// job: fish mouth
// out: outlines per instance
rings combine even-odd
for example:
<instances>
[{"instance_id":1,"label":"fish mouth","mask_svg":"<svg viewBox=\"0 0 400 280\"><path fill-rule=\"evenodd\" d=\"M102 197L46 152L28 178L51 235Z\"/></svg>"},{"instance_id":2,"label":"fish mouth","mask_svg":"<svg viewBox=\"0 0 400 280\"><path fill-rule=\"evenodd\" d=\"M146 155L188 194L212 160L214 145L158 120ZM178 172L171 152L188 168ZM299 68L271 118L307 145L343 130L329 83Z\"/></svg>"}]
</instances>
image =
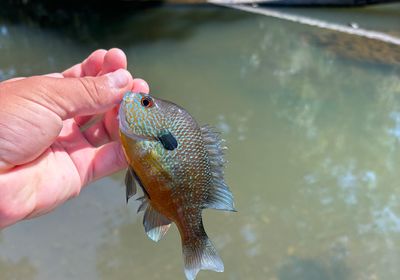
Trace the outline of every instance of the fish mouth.
<instances>
[{"instance_id":1,"label":"fish mouth","mask_svg":"<svg viewBox=\"0 0 400 280\"><path fill-rule=\"evenodd\" d=\"M140 135L134 133L129 130L129 125L125 117L125 115L123 111L123 106L120 106L118 118L119 118L119 128L122 133L132 139L139 141L156 141L157 139L148 136Z\"/></svg>"}]
</instances>

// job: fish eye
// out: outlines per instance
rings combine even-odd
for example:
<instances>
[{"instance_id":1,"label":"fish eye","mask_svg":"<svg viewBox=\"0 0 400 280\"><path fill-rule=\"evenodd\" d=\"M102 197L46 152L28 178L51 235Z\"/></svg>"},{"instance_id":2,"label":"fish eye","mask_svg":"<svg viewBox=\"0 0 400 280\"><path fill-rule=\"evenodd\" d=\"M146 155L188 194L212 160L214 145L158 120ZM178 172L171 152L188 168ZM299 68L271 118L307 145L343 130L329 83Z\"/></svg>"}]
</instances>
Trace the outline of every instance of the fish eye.
<instances>
[{"instance_id":1,"label":"fish eye","mask_svg":"<svg viewBox=\"0 0 400 280\"><path fill-rule=\"evenodd\" d=\"M149 96L145 96L143 97L142 97L141 101L141 105L144 107L149 108L153 106L154 104L154 103L153 99Z\"/></svg>"}]
</instances>

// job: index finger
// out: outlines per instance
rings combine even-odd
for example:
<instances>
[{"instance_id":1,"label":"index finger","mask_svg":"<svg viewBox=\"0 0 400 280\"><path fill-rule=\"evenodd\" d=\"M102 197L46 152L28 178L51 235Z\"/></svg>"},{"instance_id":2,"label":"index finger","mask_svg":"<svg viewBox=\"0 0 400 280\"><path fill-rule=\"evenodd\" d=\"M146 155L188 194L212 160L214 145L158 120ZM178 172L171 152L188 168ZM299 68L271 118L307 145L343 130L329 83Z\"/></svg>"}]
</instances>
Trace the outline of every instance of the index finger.
<instances>
[{"instance_id":1,"label":"index finger","mask_svg":"<svg viewBox=\"0 0 400 280\"><path fill-rule=\"evenodd\" d=\"M63 72L64 77L76 77L93 76L97 76L100 71L101 71L104 58L107 52L107 51L103 49L99 49L91 53L84 61L73 66Z\"/></svg>"}]
</instances>

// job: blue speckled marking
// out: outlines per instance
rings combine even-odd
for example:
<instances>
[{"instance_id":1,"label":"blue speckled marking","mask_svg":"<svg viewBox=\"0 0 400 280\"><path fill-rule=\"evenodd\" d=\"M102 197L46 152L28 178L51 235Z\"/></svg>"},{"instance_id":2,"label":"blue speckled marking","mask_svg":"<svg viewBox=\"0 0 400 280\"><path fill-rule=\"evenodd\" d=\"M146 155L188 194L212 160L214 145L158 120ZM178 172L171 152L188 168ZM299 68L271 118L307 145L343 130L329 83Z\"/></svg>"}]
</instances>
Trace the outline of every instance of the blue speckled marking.
<instances>
[{"instance_id":1,"label":"blue speckled marking","mask_svg":"<svg viewBox=\"0 0 400 280\"><path fill-rule=\"evenodd\" d=\"M129 91L125 93L123 97L123 100L126 101L128 100L132 93L133 92Z\"/></svg>"}]
</instances>

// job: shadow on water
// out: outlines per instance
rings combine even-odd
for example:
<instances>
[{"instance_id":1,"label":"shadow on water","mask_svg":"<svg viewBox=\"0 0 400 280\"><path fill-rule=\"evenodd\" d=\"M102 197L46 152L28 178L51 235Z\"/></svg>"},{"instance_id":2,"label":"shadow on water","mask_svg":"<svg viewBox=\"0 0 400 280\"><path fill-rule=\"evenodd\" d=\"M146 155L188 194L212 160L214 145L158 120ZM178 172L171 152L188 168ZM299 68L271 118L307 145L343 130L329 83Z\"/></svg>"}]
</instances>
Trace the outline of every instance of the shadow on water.
<instances>
[{"instance_id":1,"label":"shadow on water","mask_svg":"<svg viewBox=\"0 0 400 280\"><path fill-rule=\"evenodd\" d=\"M213 24L230 24L250 17L244 13L234 12L212 6L201 6L197 8L185 6L172 6L137 8L120 6L116 5L107 9L103 6L90 10L87 5L79 8L67 6L62 9L55 7L46 9L39 6L34 6L29 9L23 9L19 6L9 6L0 8L0 48L3 55L0 58L0 81L17 76L28 76L36 74L42 74L43 68L50 72L56 72L71 66L72 62L80 61L96 48L105 48L118 47L126 50L133 46L137 48L145 44L155 44L166 41L172 42L189 41L202 27ZM64 55L67 48L69 55Z\"/></svg>"},{"instance_id":2,"label":"shadow on water","mask_svg":"<svg viewBox=\"0 0 400 280\"><path fill-rule=\"evenodd\" d=\"M251 17L251 15L209 5L203 5L194 7L182 5L176 6L161 5L161 1L137 2L126 2L122 1L107 5L101 4L97 1L86 1L78 4L74 1L66 6L56 5L50 1L42 1L38 3L16 4L12 1L0 10L0 22L25 25L51 31L65 36L80 43L103 47L111 47L116 45L123 47L150 42L154 43L161 40L184 40L191 36L201 24L211 24L221 22L231 22Z\"/></svg>"}]
</instances>

